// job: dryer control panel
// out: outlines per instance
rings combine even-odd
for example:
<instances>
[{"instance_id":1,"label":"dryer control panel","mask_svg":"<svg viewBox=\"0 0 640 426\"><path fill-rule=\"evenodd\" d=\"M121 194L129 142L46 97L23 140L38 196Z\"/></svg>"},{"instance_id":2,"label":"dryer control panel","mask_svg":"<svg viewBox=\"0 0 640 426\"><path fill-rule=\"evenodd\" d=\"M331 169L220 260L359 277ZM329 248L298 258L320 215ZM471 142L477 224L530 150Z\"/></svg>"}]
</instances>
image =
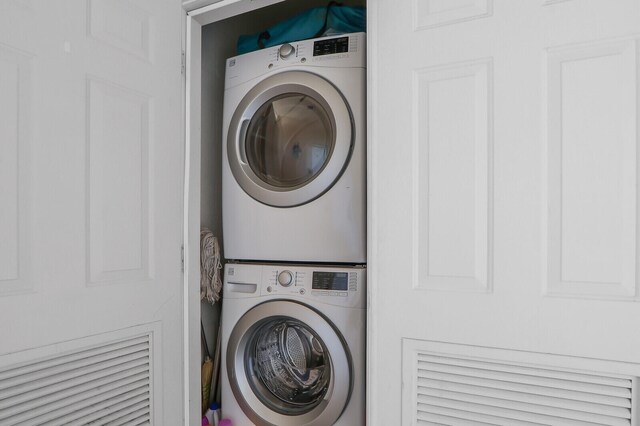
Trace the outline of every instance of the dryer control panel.
<instances>
[{"instance_id":1,"label":"dryer control panel","mask_svg":"<svg viewBox=\"0 0 640 426\"><path fill-rule=\"evenodd\" d=\"M325 303L336 305L352 307L366 307L366 293L365 288L366 268L361 266L348 267L340 266L314 266L263 264L226 264L225 269L224 296L233 298L262 296L311 299Z\"/></svg>"},{"instance_id":2,"label":"dryer control panel","mask_svg":"<svg viewBox=\"0 0 640 426\"><path fill-rule=\"evenodd\" d=\"M316 67L349 68L364 68L366 64L366 33L352 33L341 35L324 37L287 43L251 52L226 59L225 90L260 77L265 77L273 73L291 69L312 71Z\"/></svg>"}]
</instances>

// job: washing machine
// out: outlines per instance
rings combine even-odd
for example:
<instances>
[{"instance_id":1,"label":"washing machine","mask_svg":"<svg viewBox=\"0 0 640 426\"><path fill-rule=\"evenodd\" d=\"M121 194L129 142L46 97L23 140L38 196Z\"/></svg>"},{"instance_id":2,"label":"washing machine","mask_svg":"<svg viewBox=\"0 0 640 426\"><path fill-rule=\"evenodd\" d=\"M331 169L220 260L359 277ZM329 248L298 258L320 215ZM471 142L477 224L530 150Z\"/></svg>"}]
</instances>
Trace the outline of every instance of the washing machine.
<instances>
[{"instance_id":1,"label":"washing machine","mask_svg":"<svg viewBox=\"0 0 640 426\"><path fill-rule=\"evenodd\" d=\"M281 426L356 426L365 424L365 342L366 300L365 271L364 267L339 267L244 263L225 265L224 298L222 313L222 415L232 420L234 425Z\"/></svg>"},{"instance_id":2,"label":"washing machine","mask_svg":"<svg viewBox=\"0 0 640 426\"><path fill-rule=\"evenodd\" d=\"M227 259L343 263L364 263L366 259L366 188L365 119L366 105L365 32L307 40L265 49L230 58L226 61L223 125L223 171L222 175L224 251Z\"/></svg>"}]
</instances>

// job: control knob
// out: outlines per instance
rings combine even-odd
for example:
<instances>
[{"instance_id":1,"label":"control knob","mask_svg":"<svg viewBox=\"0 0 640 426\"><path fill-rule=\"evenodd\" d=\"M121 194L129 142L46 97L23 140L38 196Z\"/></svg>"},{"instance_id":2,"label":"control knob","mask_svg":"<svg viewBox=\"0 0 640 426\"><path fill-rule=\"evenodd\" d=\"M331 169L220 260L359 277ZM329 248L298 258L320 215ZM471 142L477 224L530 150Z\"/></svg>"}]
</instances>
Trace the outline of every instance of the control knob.
<instances>
[{"instance_id":1,"label":"control knob","mask_svg":"<svg viewBox=\"0 0 640 426\"><path fill-rule=\"evenodd\" d=\"M289 287L293 282L293 275L291 271L286 270L279 272L277 279L279 284L283 286L284 287Z\"/></svg>"},{"instance_id":2,"label":"control knob","mask_svg":"<svg viewBox=\"0 0 640 426\"><path fill-rule=\"evenodd\" d=\"M285 59L293 54L295 51L294 47L290 44L287 43L282 45L279 49L279 54L282 59Z\"/></svg>"}]
</instances>

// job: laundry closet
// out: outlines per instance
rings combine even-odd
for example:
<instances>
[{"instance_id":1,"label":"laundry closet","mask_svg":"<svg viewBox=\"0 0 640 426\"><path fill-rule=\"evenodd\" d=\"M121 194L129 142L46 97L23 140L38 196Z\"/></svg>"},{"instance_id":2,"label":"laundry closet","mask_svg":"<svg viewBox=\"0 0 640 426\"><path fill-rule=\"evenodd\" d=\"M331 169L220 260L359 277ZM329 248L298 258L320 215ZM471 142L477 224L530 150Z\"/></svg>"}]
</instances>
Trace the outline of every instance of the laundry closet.
<instances>
[{"instance_id":1,"label":"laundry closet","mask_svg":"<svg viewBox=\"0 0 640 426\"><path fill-rule=\"evenodd\" d=\"M638 266L638 44L640 5L636 0L536 0L517 2L506 0L387 0L368 2L369 120L368 144L369 285L367 421L372 424L608 424L635 425L639 424L640 341L626 325L640 322Z\"/></svg>"},{"instance_id":2,"label":"laundry closet","mask_svg":"<svg viewBox=\"0 0 640 426\"><path fill-rule=\"evenodd\" d=\"M189 195L189 236L194 239L199 232L195 225L210 229L219 240L221 248L227 246L229 242L223 228L223 206L222 185L224 145L228 142L223 137L226 132L223 116L227 59L237 55L237 44L239 36L258 33L279 22L314 7L327 7L327 1L290 1L236 2L216 9L214 3L211 10L202 15L208 17L204 22L212 21L190 33L201 31L200 36L191 37L191 42L199 40L199 45L187 46L187 59L191 67L191 105L187 105L192 119L190 133L191 171L189 189L198 193ZM189 304L192 311L189 315L189 332L192 343L190 347L189 389L192 395L200 395L200 388L194 385L200 382L200 364L206 356L205 352L214 359L221 358L220 354L216 355L216 343L219 339L222 299L212 304L205 301L195 303L199 286L199 270L195 269L197 262L188 262L189 270ZM357 237L363 244L346 244L341 239L346 232L328 236L318 235L319 240L326 239L324 247L321 240L317 249L310 251L307 258L295 259L307 263L330 262L332 253L328 250L333 242L338 252L345 246L344 263L366 264L365 177L365 127L366 103L362 87L362 102L358 102L358 154L362 158L356 171L358 178L352 181L361 185L361 198L346 206L345 210L349 215L360 214L363 218ZM200 328L193 313L199 311L208 351L198 351L201 339L193 333ZM330 127L339 129L348 125L350 132L353 119L349 110L333 115L347 119L346 123L330 123ZM331 148L333 157L346 156L340 161L349 162L352 151L347 143L346 147ZM198 398L190 396L189 411L194 417L199 412L200 403ZM296 254L280 253L276 250L270 261L286 261ZM336 168L334 179L338 180L344 168L341 164L329 164L322 169ZM340 376L350 377L345 357L345 365L335 365ZM248 259L268 259L269 253L252 252ZM361 34L359 41L353 41L349 49L356 50L353 44L358 43L365 50L365 34ZM253 217L253 233L260 230L260 217ZM271 227L279 232L290 220L286 219ZM345 1L344 5L365 6L365 1ZM362 366L364 370L364 337L357 356L362 356ZM366 74L366 54L362 51L362 75ZM364 413L364 391L356 398ZM225 364L214 375L220 383ZM220 401L220 390L210 397L210 401ZM238 208L238 220L247 220L242 209ZM318 194L310 194L308 199L315 199L327 189L319 189ZM356 274L363 280L366 271L363 269ZM304 199L295 200L293 205L308 202ZM334 213L333 220L347 222ZM322 214L327 216L331 209L329 204ZM358 379L364 389L364 373ZM323 268L324 274L331 274L331 268ZM363 316L361 327L363 337L365 325ZM295 238L299 238L302 230L293 233ZM347 180L348 189L355 184ZM223 258L230 257L222 250ZM303 276L301 272L292 272L296 275ZM350 389L348 382L343 388ZM327 109L336 107L327 104ZM309 277L314 273L309 268ZM199 85L200 91L193 91ZM199 121L200 126L193 124Z\"/></svg>"},{"instance_id":3,"label":"laundry closet","mask_svg":"<svg viewBox=\"0 0 640 426\"><path fill-rule=\"evenodd\" d=\"M233 266L237 323L252 328L239 318L276 288L279 300L305 299L314 290L336 301L329 315L334 324L345 318L341 294L357 292L365 274L367 290L366 412L368 425L451 424L640 424L640 343L634 325L640 323L640 210L638 137L640 4L637 0L367 0L367 249L366 268L338 271L328 264L303 271L304 263ZM200 229L205 225L226 245L223 216L224 102L225 60L233 55L238 35L256 33L321 1L265 0L1 0L0 5L0 326L0 425L198 425L201 419L201 321L213 357L221 305L200 303ZM293 314L328 331L314 348L316 373L327 348L337 354L334 372L342 378L346 358L330 328L306 309ZM325 382L315 380L318 392L290 395L312 413L321 408ZM292 330L288 345L314 342L297 323L262 322ZM344 40L319 44L319 50L344 50ZM322 104L300 102L309 115ZM234 347L261 342L258 338L234 341ZM309 164L325 153L320 142ZM263 389L245 376L246 386Z\"/></svg>"}]
</instances>

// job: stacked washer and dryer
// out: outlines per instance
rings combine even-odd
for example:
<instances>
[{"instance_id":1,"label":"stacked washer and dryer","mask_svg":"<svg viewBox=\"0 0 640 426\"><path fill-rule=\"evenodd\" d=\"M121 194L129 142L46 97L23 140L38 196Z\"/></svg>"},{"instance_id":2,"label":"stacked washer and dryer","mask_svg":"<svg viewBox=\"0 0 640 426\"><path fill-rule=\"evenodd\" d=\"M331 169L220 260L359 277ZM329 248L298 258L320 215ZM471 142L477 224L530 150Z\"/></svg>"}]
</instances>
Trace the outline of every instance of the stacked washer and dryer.
<instances>
[{"instance_id":1,"label":"stacked washer and dryer","mask_svg":"<svg viewBox=\"0 0 640 426\"><path fill-rule=\"evenodd\" d=\"M365 33L355 33L285 44L227 59L225 80L223 152L223 224L225 257L231 261L226 265L222 317L222 413L238 426L257 425L297 426L364 425L365 401L366 260Z\"/></svg>"}]
</instances>

